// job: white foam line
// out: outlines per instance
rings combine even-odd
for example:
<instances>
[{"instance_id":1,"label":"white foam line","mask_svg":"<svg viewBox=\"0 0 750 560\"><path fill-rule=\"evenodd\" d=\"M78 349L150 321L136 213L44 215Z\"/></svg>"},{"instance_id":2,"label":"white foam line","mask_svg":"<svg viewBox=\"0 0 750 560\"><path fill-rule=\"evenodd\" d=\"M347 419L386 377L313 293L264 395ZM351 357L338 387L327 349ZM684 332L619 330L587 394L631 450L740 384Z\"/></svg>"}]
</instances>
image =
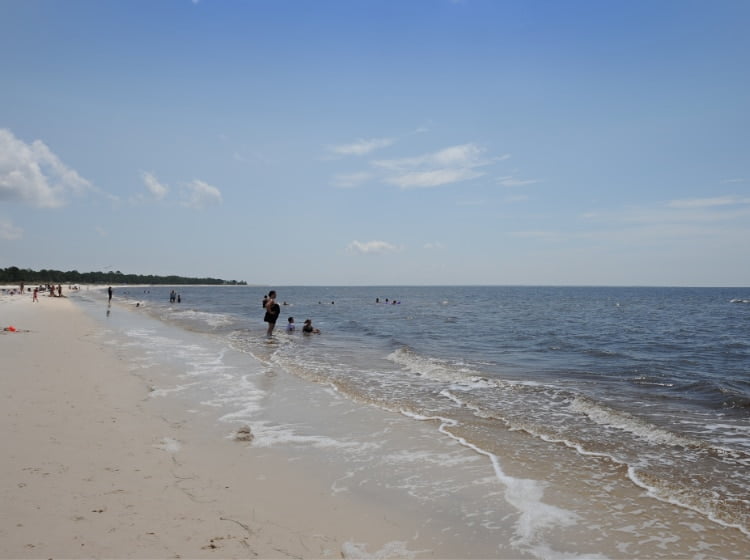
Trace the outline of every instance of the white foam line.
<instances>
[{"instance_id":1,"label":"white foam line","mask_svg":"<svg viewBox=\"0 0 750 560\"><path fill-rule=\"evenodd\" d=\"M556 525L569 526L574 524L580 517L573 512L541 502L543 488L537 481L530 479L519 479L506 475L503 471L498 457L494 454L483 449L461 437L450 432L447 428L458 426L458 421L438 416L423 416L402 409L401 413L406 416L421 421L435 420L440 422L439 431L462 445L490 459L496 478L506 487L505 500L520 512L520 516L516 524L516 533L518 537L512 544L518 548L525 545L528 551L536 555L538 551L549 549L534 544L533 540L539 530ZM546 558L546 553L539 556Z\"/></svg>"},{"instance_id":2,"label":"white foam line","mask_svg":"<svg viewBox=\"0 0 750 560\"><path fill-rule=\"evenodd\" d=\"M593 403L576 396L570 404L570 410L583 414L596 424L621 430L656 445L679 445L687 447L702 448L708 447L705 442L673 433L644 421L624 412L614 410L599 404Z\"/></svg>"},{"instance_id":3,"label":"white foam line","mask_svg":"<svg viewBox=\"0 0 750 560\"><path fill-rule=\"evenodd\" d=\"M173 393L181 392L189 388L198 384L198 382L188 383L189 384L178 385L171 388L155 388L150 392L149 397L153 398L158 397L163 397Z\"/></svg>"},{"instance_id":4,"label":"white foam line","mask_svg":"<svg viewBox=\"0 0 750 560\"><path fill-rule=\"evenodd\" d=\"M648 495L658 500L691 510L706 516L712 521L723 526L740 530L744 534L750 537L750 530L746 527L737 523L729 523L719 518L711 511L707 509L702 509L680 500L673 496L659 492L658 488L649 485L640 479L633 466L629 466L627 472L631 481L639 487L647 491Z\"/></svg>"},{"instance_id":5,"label":"white foam line","mask_svg":"<svg viewBox=\"0 0 750 560\"><path fill-rule=\"evenodd\" d=\"M684 502L663 492L660 492L658 488L647 484L636 473L636 467L610 453L589 451L580 443L575 442L562 438L553 437L530 430L526 427L515 427L506 421L511 430L520 430L549 443L561 443L567 447L575 450L581 455L608 459L614 463L627 467L628 476L633 483L647 491L648 496L654 499L691 510L705 516L710 520L725 527L736 528L745 534L750 536L750 530L743 525L729 523L718 518L707 508L702 509ZM459 405L468 407L478 413L478 409L463 402L449 391L445 390L440 393ZM722 448L714 445L710 447L721 452L736 455L735 451ZM596 422L595 418L590 419ZM692 446L697 447L693 442Z\"/></svg>"}]
</instances>

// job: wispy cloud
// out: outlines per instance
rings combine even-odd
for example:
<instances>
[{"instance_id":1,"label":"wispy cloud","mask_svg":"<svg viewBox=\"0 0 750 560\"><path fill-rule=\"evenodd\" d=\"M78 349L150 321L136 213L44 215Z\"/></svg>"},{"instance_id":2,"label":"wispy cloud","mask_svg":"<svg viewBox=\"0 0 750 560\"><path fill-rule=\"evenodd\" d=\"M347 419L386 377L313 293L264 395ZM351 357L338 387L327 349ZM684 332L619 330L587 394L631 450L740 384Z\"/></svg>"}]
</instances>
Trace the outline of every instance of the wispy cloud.
<instances>
[{"instance_id":1,"label":"wispy cloud","mask_svg":"<svg viewBox=\"0 0 750 560\"><path fill-rule=\"evenodd\" d=\"M409 133L409 135L414 135L423 134L431 131L433 124L431 120L429 120L422 124Z\"/></svg>"},{"instance_id":2,"label":"wispy cloud","mask_svg":"<svg viewBox=\"0 0 750 560\"><path fill-rule=\"evenodd\" d=\"M66 165L40 139L28 144L18 138L8 129L0 129L0 200L25 203L38 207L59 207L64 205L70 195L79 195L93 189L92 184Z\"/></svg>"},{"instance_id":3,"label":"wispy cloud","mask_svg":"<svg viewBox=\"0 0 750 560\"><path fill-rule=\"evenodd\" d=\"M730 195L725 196L706 198L700 198L673 200L668 203L668 206L672 208L705 208L726 206L745 205L750 204L750 198L739 197Z\"/></svg>"},{"instance_id":4,"label":"wispy cloud","mask_svg":"<svg viewBox=\"0 0 750 560\"><path fill-rule=\"evenodd\" d=\"M436 187L441 185L465 181L483 176L485 172L479 168L493 164L492 160L484 157L485 149L473 143L469 143L450 147L431 153L405 158L373 161L371 165L382 170L386 173L385 182L405 189L414 188Z\"/></svg>"},{"instance_id":5,"label":"wispy cloud","mask_svg":"<svg viewBox=\"0 0 750 560\"><path fill-rule=\"evenodd\" d=\"M169 187L167 185L160 183L153 173L147 172L142 172L142 178L145 185L154 198L158 200L162 200L166 196L169 191Z\"/></svg>"},{"instance_id":6,"label":"wispy cloud","mask_svg":"<svg viewBox=\"0 0 750 560\"><path fill-rule=\"evenodd\" d=\"M380 254L398 251L398 247L384 241L374 241L362 242L354 240L347 247L347 252L355 254Z\"/></svg>"},{"instance_id":7,"label":"wispy cloud","mask_svg":"<svg viewBox=\"0 0 750 560\"><path fill-rule=\"evenodd\" d=\"M203 181L196 179L182 186L182 205L190 208L201 209L208 206L222 203L222 195L219 189Z\"/></svg>"},{"instance_id":8,"label":"wispy cloud","mask_svg":"<svg viewBox=\"0 0 750 560\"><path fill-rule=\"evenodd\" d=\"M392 184L404 189L417 188L426 188L435 187L447 184L461 182L481 177L484 173L471 169L468 168L464 169L441 169L425 171L419 171L407 172L392 176L386 179L387 183Z\"/></svg>"},{"instance_id":9,"label":"wispy cloud","mask_svg":"<svg viewBox=\"0 0 750 560\"><path fill-rule=\"evenodd\" d=\"M195 180L179 184L177 191L180 199L180 206L187 208L200 209L223 203L223 198L221 192L218 188L201 180ZM131 199L131 203L138 204L164 200L169 194L172 189L166 184L160 181L153 172L142 172L141 177L151 197L141 194L136 195Z\"/></svg>"},{"instance_id":10,"label":"wispy cloud","mask_svg":"<svg viewBox=\"0 0 750 560\"><path fill-rule=\"evenodd\" d=\"M358 172L360 173L344 174L340 174L335 176L332 181L333 185L340 188L354 188L364 183L372 178L372 174L368 172Z\"/></svg>"},{"instance_id":11,"label":"wispy cloud","mask_svg":"<svg viewBox=\"0 0 750 560\"><path fill-rule=\"evenodd\" d=\"M14 225L10 220L0 219L0 239L10 241L20 239L23 235L23 230L20 228Z\"/></svg>"},{"instance_id":12,"label":"wispy cloud","mask_svg":"<svg viewBox=\"0 0 750 560\"><path fill-rule=\"evenodd\" d=\"M331 181L332 185L341 188L354 188L367 181L377 181L381 183L398 186L403 189L430 188L473 180L485 176L487 172L486 168L511 158L511 154L489 156L485 147L471 142L452 146L414 156L384 159L372 159L368 162L369 170L356 173L346 173L335 175ZM367 155L378 149L392 145L397 141L392 138L378 138L366 140L361 139L349 144L330 147L330 151L339 156L346 155ZM510 177L501 177L507 186L519 186L538 182L534 180L521 181ZM429 131L427 127L419 127L412 135Z\"/></svg>"},{"instance_id":13,"label":"wispy cloud","mask_svg":"<svg viewBox=\"0 0 750 560\"><path fill-rule=\"evenodd\" d=\"M424 248L428 250L441 250L445 248L443 244L439 242L427 242L429 243L425 243Z\"/></svg>"},{"instance_id":14,"label":"wispy cloud","mask_svg":"<svg viewBox=\"0 0 750 560\"><path fill-rule=\"evenodd\" d=\"M540 181L533 179L518 179L512 176L506 176L498 178L498 183L506 187L521 187L530 185L538 183Z\"/></svg>"},{"instance_id":15,"label":"wispy cloud","mask_svg":"<svg viewBox=\"0 0 750 560\"><path fill-rule=\"evenodd\" d=\"M579 220L567 223L558 229L509 232L511 236L518 238L533 239L547 243L560 243L587 240L598 244L610 243L628 246L648 245L689 240L697 241L709 239L750 237L750 198L730 196L676 200L648 206L628 207L619 209L587 212L581 215Z\"/></svg>"},{"instance_id":16,"label":"wispy cloud","mask_svg":"<svg viewBox=\"0 0 750 560\"><path fill-rule=\"evenodd\" d=\"M360 156L368 154L376 150L384 148L393 144L395 140L391 138L375 138L371 139L360 139L348 144L339 145L330 147L330 151L338 155L348 156L349 155Z\"/></svg>"},{"instance_id":17,"label":"wispy cloud","mask_svg":"<svg viewBox=\"0 0 750 560\"><path fill-rule=\"evenodd\" d=\"M374 161L373 165L391 170L401 170L424 166L439 167L452 166L471 167L479 165L485 165L489 162L482 158L485 149L472 143L462 145L452 146L435 152L413 157Z\"/></svg>"}]
</instances>

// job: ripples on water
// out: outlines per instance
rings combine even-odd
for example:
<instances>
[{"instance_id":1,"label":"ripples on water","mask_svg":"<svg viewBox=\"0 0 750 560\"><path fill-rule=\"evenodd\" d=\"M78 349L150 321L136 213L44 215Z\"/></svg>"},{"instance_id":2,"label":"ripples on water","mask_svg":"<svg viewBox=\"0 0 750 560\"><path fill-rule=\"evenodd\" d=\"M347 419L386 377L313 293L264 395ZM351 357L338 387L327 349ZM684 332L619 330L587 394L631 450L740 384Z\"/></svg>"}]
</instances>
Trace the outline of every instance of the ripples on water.
<instances>
[{"instance_id":1,"label":"ripples on water","mask_svg":"<svg viewBox=\"0 0 750 560\"><path fill-rule=\"evenodd\" d=\"M565 445L588 457L604 457L626 468L630 478L655 496L696 510L715 520L747 531L750 526L747 497L750 493L750 310L747 289L460 287L349 288L291 287L278 289L282 310L275 344L270 350L263 336L262 287L181 287L182 304L168 305L168 288L130 289L126 297L156 317L191 330L223 338L235 348L276 363L304 379L331 385L350 398L422 417L460 418L462 432L472 445L491 450L495 432L511 429L527 434L533 440ZM298 328L307 317L324 332L317 338L283 333L287 316L295 316Z\"/></svg>"}]
</instances>

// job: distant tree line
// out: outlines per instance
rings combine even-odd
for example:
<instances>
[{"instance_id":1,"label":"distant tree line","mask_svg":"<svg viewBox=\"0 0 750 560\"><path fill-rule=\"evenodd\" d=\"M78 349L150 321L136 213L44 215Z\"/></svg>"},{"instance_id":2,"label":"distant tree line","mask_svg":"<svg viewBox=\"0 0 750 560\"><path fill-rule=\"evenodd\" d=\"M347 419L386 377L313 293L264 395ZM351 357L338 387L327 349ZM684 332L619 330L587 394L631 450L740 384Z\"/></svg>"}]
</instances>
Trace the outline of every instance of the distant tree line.
<instances>
[{"instance_id":1,"label":"distant tree line","mask_svg":"<svg viewBox=\"0 0 750 560\"><path fill-rule=\"evenodd\" d=\"M196 284L221 285L246 285L246 281L226 280L211 278L195 278L172 275L168 276L125 274L119 271L111 272L87 272L50 270L44 269L37 271L15 267L0 269L0 283L7 284L18 284L22 282L29 285L38 284L173 284L181 285Z\"/></svg>"}]
</instances>

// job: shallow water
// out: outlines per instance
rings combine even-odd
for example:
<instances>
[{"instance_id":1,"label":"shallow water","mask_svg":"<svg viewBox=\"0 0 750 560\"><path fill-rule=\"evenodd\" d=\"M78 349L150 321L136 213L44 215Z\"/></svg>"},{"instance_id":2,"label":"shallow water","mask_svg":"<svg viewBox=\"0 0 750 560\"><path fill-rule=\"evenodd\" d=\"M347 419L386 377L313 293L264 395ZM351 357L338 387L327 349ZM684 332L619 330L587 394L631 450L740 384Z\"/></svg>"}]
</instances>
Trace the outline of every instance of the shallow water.
<instances>
[{"instance_id":1,"label":"shallow water","mask_svg":"<svg viewBox=\"0 0 750 560\"><path fill-rule=\"evenodd\" d=\"M143 367L168 361L180 375L154 390L154 398L183 398L219 422L252 424L257 446L297 446L316 452L346 472L332 491L371 492L373 500L390 491L411 496L460 537L487 544L475 553L504 549L532 557L706 556L731 557L750 545L750 308L747 289L459 287L351 288L291 287L278 289L283 312L274 338L266 340L261 305L262 287L179 287L182 303L169 304L169 287L116 289L115 301L136 313L105 317L103 292L81 291L76 299L111 328L111 337L135 348ZM298 327L310 317L322 335L283 332L287 316L294 316ZM392 425L372 434L367 409L391 412Z\"/></svg>"}]
</instances>

